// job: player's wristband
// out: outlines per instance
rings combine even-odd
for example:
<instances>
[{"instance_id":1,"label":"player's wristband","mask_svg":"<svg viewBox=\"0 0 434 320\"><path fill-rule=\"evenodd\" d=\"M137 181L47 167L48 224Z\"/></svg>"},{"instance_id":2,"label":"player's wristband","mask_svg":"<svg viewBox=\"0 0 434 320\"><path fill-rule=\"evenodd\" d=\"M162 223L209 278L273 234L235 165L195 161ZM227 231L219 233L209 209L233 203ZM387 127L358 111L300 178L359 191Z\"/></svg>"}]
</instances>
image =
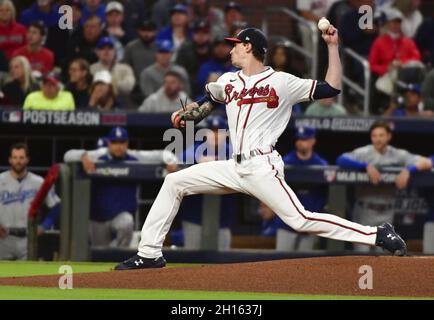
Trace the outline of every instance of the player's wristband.
<instances>
[{"instance_id":1,"label":"player's wristband","mask_svg":"<svg viewBox=\"0 0 434 320\"><path fill-rule=\"evenodd\" d=\"M418 171L417 167L415 166L417 165L410 165L405 168L411 173L414 173Z\"/></svg>"}]
</instances>

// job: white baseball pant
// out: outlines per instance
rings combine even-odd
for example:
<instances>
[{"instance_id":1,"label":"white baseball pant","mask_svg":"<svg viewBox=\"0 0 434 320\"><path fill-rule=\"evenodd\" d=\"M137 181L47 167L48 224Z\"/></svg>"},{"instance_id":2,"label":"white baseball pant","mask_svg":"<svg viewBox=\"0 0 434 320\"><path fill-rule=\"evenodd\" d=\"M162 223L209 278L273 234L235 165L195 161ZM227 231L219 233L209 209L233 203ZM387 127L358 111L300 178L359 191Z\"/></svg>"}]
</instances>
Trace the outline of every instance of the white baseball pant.
<instances>
[{"instance_id":1,"label":"white baseball pant","mask_svg":"<svg viewBox=\"0 0 434 320\"><path fill-rule=\"evenodd\" d=\"M171 174L167 175L158 195L151 208L142 229L138 251L139 255L145 258L154 258L162 256L162 247L165 237L178 210L184 196L196 194L215 194L219 195L237 192L248 194L263 202L268 206L287 224L297 231L311 233L327 238L371 245L375 244L377 228L357 224L334 215L306 211L284 179L284 165L280 155L275 151L270 154L256 156L237 164L233 159L222 161L216 161L201 163Z\"/></svg>"}]
</instances>

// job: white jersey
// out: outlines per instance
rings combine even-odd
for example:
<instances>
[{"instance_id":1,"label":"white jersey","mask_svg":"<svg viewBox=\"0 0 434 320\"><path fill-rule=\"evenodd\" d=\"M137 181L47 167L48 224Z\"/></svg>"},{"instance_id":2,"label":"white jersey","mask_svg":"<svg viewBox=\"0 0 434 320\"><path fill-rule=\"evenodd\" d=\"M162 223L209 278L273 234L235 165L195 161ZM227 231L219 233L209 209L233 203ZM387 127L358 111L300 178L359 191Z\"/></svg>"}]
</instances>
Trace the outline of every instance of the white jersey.
<instances>
[{"instance_id":1,"label":"white jersey","mask_svg":"<svg viewBox=\"0 0 434 320\"><path fill-rule=\"evenodd\" d=\"M27 228L27 224L28 212L32 201L43 183L44 179L38 175L28 172L22 180L18 180L12 176L10 171L7 171L0 174L0 225L1 225L7 228ZM53 207L60 202L59 197L55 194L54 187L52 187L46 197L45 202L48 207Z\"/></svg>"},{"instance_id":2,"label":"white jersey","mask_svg":"<svg viewBox=\"0 0 434 320\"><path fill-rule=\"evenodd\" d=\"M263 152L269 152L285 129L290 119L293 105L304 101L313 100L313 95L316 85L316 80L302 79L287 73L274 71L270 66L264 72L248 77L241 71L234 73L225 73L216 82L225 84L225 100L230 136L234 153L249 155L251 151L258 149Z\"/></svg>"}]
</instances>

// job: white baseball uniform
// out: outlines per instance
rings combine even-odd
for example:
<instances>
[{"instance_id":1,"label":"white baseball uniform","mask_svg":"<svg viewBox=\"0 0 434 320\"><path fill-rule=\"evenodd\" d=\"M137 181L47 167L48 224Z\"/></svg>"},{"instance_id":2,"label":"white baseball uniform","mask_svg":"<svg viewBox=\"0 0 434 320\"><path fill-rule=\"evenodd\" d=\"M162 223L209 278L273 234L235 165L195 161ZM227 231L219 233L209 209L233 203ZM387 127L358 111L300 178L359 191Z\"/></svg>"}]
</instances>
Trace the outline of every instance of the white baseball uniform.
<instances>
[{"instance_id":1,"label":"white baseball uniform","mask_svg":"<svg viewBox=\"0 0 434 320\"><path fill-rule=\"evenodd\" d=\"M141 239L138 250L139 255L146 258L161 257L163 242L184 196L195 194L223 194L241 192L255 197L266 204L286 223L296 231L312 233L328 238L372 245L375 245L377 228L357 224L333 215L306 211L284 179L284 165L281 157L274 149L275 144L289 122L293 105L302 101L312 100L316 84L315 80L301 79L284 72L277 72L268 67L265 71L248 77L241 71L234 73L226 73L219 78L218 82L225 85L225 99L229 130L235 158L228 160L207 162L198 164L171 174L167 176L142 228Z\"/></svg>"},{"instance_id":2,"label":"white baseball uniform","mask_svg":"<svg viewBox=\"0 0 434 320\"><path fill-rule=\"evenodd\" d=\"M10 171L6 171L0 174L0 225L6 228L18 228L27 229L28 213L31 203L45 180L43 178L31 172L27 172L23 179L19 180L12 176ZM27 237L20 238L9 234L5 239L0 239L0 260L4 260L26 259L27 255ZM50 209L61 201L56 194L53 186L48 193L45 199L45 203Z\"/></svg>"}]
</instances>

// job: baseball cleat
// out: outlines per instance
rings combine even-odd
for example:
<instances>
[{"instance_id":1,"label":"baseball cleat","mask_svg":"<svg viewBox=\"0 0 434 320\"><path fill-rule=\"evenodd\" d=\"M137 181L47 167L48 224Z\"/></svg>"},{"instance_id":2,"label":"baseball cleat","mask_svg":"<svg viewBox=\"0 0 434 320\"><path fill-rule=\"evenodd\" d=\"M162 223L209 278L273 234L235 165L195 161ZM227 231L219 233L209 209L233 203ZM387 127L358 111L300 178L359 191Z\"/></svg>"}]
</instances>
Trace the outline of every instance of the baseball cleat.
<instances>
[{"instance_id":1,"label":"baseball cleat","mask_svg":"<svg viewBox=\"0 0 434 320\"><path fill-rule=\"evenodd\" d=\"M407 254L407 246L405 242L396 232L393 226L389 223L385 223L377 227L377 234L376 245L390 252L394 255L399 256L403 256Z\"/></svg>"},{"instance_id":2,"label":"baseball cleat","mask_svg":"<svg viewBox=\"0 0 434 320\"><path fill-rule=\"evenodd\" d=\"M114 269L115 270L131 270L140 269L157 268L161 268L165 267L166 263L166 261L163 256L156 258L144 258L138 255L134 255L133 257L118 264Z\"/></svg>"}]
</instances>

